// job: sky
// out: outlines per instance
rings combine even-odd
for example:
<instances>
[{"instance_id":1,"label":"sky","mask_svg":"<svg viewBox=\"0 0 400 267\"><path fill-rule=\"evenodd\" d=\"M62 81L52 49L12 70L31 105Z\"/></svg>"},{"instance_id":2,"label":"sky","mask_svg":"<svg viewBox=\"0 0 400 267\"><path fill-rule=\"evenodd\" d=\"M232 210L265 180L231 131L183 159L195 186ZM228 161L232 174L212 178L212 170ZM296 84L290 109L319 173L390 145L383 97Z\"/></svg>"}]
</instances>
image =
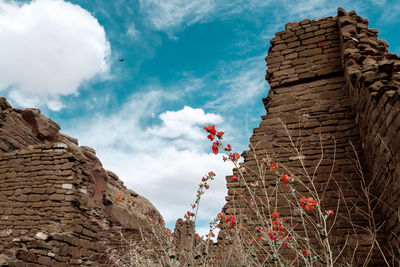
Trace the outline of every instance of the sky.
<instances>
[{"instance_id":1,"label":"sky","mask_svg":"<svg viewBox=\"0 0 400 267\"><path fill-rule=\"evenodd\" d=\"M210 123L225 132L224 142L229 143L240 153L248 148L248 139L266 113L261 99L267 96L269 87L264 78L266 68L264 59L267 54L270 39L288 22L336 15L339 5L348 11L356 10L359 15L369 19L370 27L379 29L379 36L387 41L391 52L400 53L400 1L378 0L279 0L92 0L31 0L0 0L0 95L5 96L14 107L32 107L41 109L42 113L57 122L65 133L79 139L79 144L94 147L104 167L116 173L127 187L148 198L164 217L168 227L173 228L176 219L183 216L195 199L197 187L203 175L213 170L217 175L201 201L198 222L198 232L205 233L209 222L221 209L225 202L226 188L224 176L232 173L232 163L224 163L221 156L212 154L211 145L202 128Z\"/></svg>"}]
</instances>

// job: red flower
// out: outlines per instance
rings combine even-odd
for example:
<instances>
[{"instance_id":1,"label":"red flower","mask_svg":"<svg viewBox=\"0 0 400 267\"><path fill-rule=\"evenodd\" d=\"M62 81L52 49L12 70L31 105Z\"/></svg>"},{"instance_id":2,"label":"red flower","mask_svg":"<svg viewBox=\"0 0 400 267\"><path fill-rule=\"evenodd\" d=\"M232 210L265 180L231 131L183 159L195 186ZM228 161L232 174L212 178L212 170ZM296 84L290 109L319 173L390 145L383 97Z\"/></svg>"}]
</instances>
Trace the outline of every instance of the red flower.
<instances>
[{"instance_id":1,"label":"red flower","mask_svg":"<svg viewBox=\"0 0 400 267\"><path fill-rule=\"evenodd\" d=\"M284 184L287 184L289 181L289 176L286 174L282 174L281 177L283 180Z\"/></svg>"},{"instance_id":2,"label":"red flower","mask_svg":"<svg viewBox=\"0 0 400 267\"><path fill-rule=\"evenodd\" d=\"M205 126L204 128L208 134L209 133L210 133L214 135L216 134L215 125L208 125L210 126Z\"/></svg>"},{"instance_id":3,"label":"red flower","mask_svg":"<svg viewBox=\"0 0 400 267\"><path fill-rule=\"evenodd\" d=\"M277 221L272 221L272 226L274 230L278 230L278 226L279 222Z\"/></svg>"},{"instance_id":4,"label":"red flower","mask_svg":"<svg viewBox=\"0 0 400 267\"><path fill-rule=\"evenodd\" d=\"M308 256L309 255L306 249L302 249L301 252L304 254L302 255Z\"/></svg>"},{"instance_id":5,"label":"red flower","mask_svg":"<svg viewBox=\"0 0 400 267\"><path fill-rule=\"evenodd\" d=\"M326 214L329 215L334 215L334 214L333 210L329 210L324 212L328 213Z\"/></svg>"},{"instance_id":6,"label":"red flower","mask_svg":"<svg viewBox=\"0 0 400 267\"><path fill-rule=\"evenodd\" d=\"M288 241L285 241L284 243L284 247L287 248L288 248Z\"/></svg>"},{"instance_id":7,"label":"red flower","mask_svg":"<svg viewBox=\"0 0 400 267\"><path fill-rule=\"evenodd\" d=\"M304 207L305 205L306 198L304 196L300 199L299 203L300 201L300 205Z\"/></svg>"},{"instance_id":8,"label":"red flower","mask_svg":"<svg viewBox=\"0 0 400 267\"><path fill-rule=\"evenodd\" d=\"M205 188L208 189L211 187L207 184L205 184Z\"/></svg>"},{"instance_id":9,"label":"red flower","mask_svg":"<svg viewBox=\"0 0 400 267\"><path fill-rule=\"evenodd\" d=\"M227 144L227 147L224 149L227 151L232 151L232 148L230 144Z\"/></svg>"},{"instance_id":10,"label":"red flower","mask_svg":"<svg viewBox=\"0 0 400 267\"><path fill-rule=\"evenodd\" d=\"M273 162L274 163L271 163L269 167L270 167L270 171L274 171L277 170L277 164Z\"/></svg>"},{"instance_id":11,"label":"red flower","mask_svg":"<svg viewBox=\"0 0 400 267\"><path fill-rule=\"evenodd\" d=\"M216 135L220 140L224 134L224 132L222 131L218 132L217 131Z\"/></svg>"},{"instance_id":12,"label":"red flower","mask_svg":"<svg viewBox=\"0 0 400 267\"><path fill-rule=\"evenodd\" d=\"M218 154L219 150L218 148L219 146L219 142L213 142L212 149L212 150L214 154Z\"/></svg>"},{"instance_id":13,"label":"red flower","mask_svg":"<svg viewBox=\"0 0 400 267\"><path fill-rule=\"evenodd\" d=\"M312 197L306 198L303 196L300 200L300 205L306 209L306 211L310 211L316 207L317 203Z\"/></svg>"},{"instance_id":14,"label":"red flower","mask_svg":"<svg viewBox=\"0 0 400 267\"><path fill-rule=\"evenodd\" d=\"M210 133L210 134L206 137L212 141L214 140L215 136L215 135Z\"/></svg>"},{"instance_id":15,"label":"red flower","mask_svg":"<svg viewBox=\"0 0 400 267\"><path fill-rule=\"evenodd\" d=\"M235 220L233 216L234 215L229 215L231 216L228 216L225 220L226 223L230 222L229 228L233 228L234 224L235 224Z\"/></svg>"},{"instance_id":16,"label":"red flower","mask_svg":"<svg viewBox=\"0 0 400 267\"><path fill-rule=\"evenodd\" d=\"M277 212L273 212L272 215L272 216L275 220L279 215L279 213Z\"/></svg>"},{"instance_id":17,"label":"red flower","mask_svg":"<svg viewBox=\"0 0 400 267\"><path fill-rule=\"evenodd\" d=\"M238 177L237 176L233 176L232 179L232 181L238 181Z\"/></svg>"},{"instance_id":18,"label":"red flower","mask_svg":"<svg viewBox=\"0 0 400 267\"><path fill-rule=\"evenodd\" d=\"M236 161L240 158L240 154L238 153L230 153L229 158L230 156L231 161Z\"/></svg>"}]
</instances>

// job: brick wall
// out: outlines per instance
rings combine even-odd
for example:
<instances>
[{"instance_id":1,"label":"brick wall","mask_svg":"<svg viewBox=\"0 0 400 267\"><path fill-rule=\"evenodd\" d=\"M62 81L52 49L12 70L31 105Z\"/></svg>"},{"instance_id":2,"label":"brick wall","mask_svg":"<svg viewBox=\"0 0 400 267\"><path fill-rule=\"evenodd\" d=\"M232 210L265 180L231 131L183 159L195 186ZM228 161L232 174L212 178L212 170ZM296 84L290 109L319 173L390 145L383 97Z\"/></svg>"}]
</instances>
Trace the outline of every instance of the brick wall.
<instances>
[{"instance_id":1,"label":"brick wall","mask_svg":"<svg viewBox=\"0 0 400 267\"><path fill-rule=\"evenodd\" d=\"M38 110L13 110L3 97L0 101L0 117L2 121L0 129L0 147L4 151L0 153L0 266L109 266L108 258L110 253L107 249L115 249L123 254L125 249L129 248L127 242L121 242L122 238L128 241L132 240L142 242L142 233L148 240L147 245L151 245L154 241L149 224L145 221L144 214L162 221L161 216L150 202L133 191L126 188L116 175L109 171L104 170L93 149L77 145L77 140L60 133L58 125L41 115ZM115 202L117 192L136 202L136 209L129 208L126 202Z\"/></svg>"},{"instance_id":2,"label":"brick wall","mask_svg":"<svg viewBox=\"0 0 400 267\"><path fill-rule=\"evenodd\" d=\"M338 217L334 224L330 239L337 253L347 242L347 247L339 261L347 262L353 251L357 252L353 264L358 265L366 259L373 241L373 236L360 228L353 232L348 220L359 227L368 227L370 219L364 214L369 213L365 195L361 189L362 183L374 182L370 188L372 197L384 192L382 200L389 205L381 205L373 216L377 223L386 221L386 231L377 232L376 238L383 246L392 231L397 235L400 228L397 213L400 201L396 183L399 178L400 120L398 74L400 66L397 56L387 52L385 41L376 41L377 31L368 28L368 22L352 12L348 13L339 8L338 17L328 17L315 20L304 20L297 23L286 23L284 31L279 32L272 38L266 61L268 66L266 78L270 85L268 96L263 100L266 111L259 126L253 130L248 151L243 152L246 182L255 181L260 174L264 177L261 183L265 189L258 189L257 203L264 214L272 211L259 203L266 203L265 192L272 192L277 178L262 165L263 159L268 155L278 162L278 166L285 166L287 172L291 172L302 178L306 172L313 178L317 189L322 197L320 205L324 210L335 209L339 203ZM260 223L248 203L251 197L243 183L232 181L230 175L227 179L228 196L223 212L234 215L251 231ZM286 200L276 200L273 196L268 199L278 205L277 209L283 218L291 218L292 213ZM383 266L384 262L375 248L370 265ZM218 236L221 243L229 233L224 227ZM304 187L296 185L301 194L308 194ZM363 168L362 174L357 167L357 157ZM350 244L345 237L355 242ZM376 201L369 203L375 205Z\"/></svg>"}]
</instances>

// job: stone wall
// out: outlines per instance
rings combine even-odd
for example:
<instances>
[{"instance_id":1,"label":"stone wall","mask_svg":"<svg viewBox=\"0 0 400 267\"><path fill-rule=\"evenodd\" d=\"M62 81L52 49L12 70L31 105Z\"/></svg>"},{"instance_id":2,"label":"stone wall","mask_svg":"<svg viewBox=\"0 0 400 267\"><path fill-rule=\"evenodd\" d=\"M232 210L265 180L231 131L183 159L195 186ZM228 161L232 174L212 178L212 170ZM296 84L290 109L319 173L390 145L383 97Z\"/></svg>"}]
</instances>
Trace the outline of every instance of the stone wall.
<instances>
[{"instance_id":1,"label":"stone wall","mask_svg":"<svg viewBox=\"0 0 400 267\"><path fill-rule=\"evenodd\" d=\"M382 217L388 241L393 245L399 244L400 226L399 218L400 194L399 186L400 174L400 56L388 52L388 46L385 41L377 39L378 31L374 29L368 29L368 20L361 18L354 12L347 13L342 9L338 10L338 24L340 33L342 66L344 70L346 83L346 91L352 103L352 107L356 114L355 121L359 128L365 161L373 187L377 190L373 194L381 200L376 210Z\"/></svg>"},{"instance_id":2,"label":"stone wall","mask_svg":"<svg viewBox=\"0 0 400 267\"><path fill-rule=\"evenodd\" d=\"M267 156L273 158L284 171L293 173L307 184L306 176L311 177L321 197L320 205L324 210L340 208L329 239L337 252L343 247L347 247L339 261L346 262L352 259L355 267L366 259L375 238L385 247L387 236L397 240L400 228L398 218L399 195L396 184L399 178L400 120L398 73L400 66L397 56L388 52L386 42L377 40L377 30L368 29L368 21L352 13L339 9L337 17L327 17L311 21L307 19L296 23L286 23L284 31L278 32L272 40L266 59L268 68L266 78L270 85L268 97L263 100L267 112L250 139L249 150L242 154L246 170L244 178L247 182L253 182L263 176L257 197L257 202L261 211L267 215L274 210L265 209L265 193L275 190L276 176L263 165L263 159ZM231 180L231 175L227 179L228 196L222 212L234 215L251 232L260 223L248 201L251 197L243 183ZM272 203L277 203L277 209L283 218L292 218L287 201L271 198ZM372 216L378 226L385 221L385 231L377 232L375 237L361 228L369 226ZM378 251L374 248L370 266L383 266L384 262ZM382 195L383 204L376 209L376 213L368 215L368 205L377 205L375 197ZM371 183L370 189L378 189L370 192L371 202L367 201L361 187ZM221 242L229 233L224 227L218 236ZM298 193L307 195L305 188L296 183ZM356 225L357 231L353 231L351 224ZM350 257L356 248L356 257ZM363 166L361 173L357 161Z\"/></svg>"},{"instance_id":3,"label":"stone wall","mask_svg":"<svg viewBox=\"0 0 400 267\"><path fill-rule=\"evenodd\" d=\"M152 237L149 225L144 218L143 214L161 221L162 217L149 201L123 186L122 182L112 172L104 170L93 149L86 147L78 147L76 139L59 133L59 126L33 109L21 110L13 109L3 97L0 101L1 112L0 147L3 151L0 156L0 266L109 266L108 257L111 252L106 249L115 249L123 252L127 248L127 244L121 241L121 234L127 240L133 239L139 242L142 240L141 234L148 237L151 245ZM115 202L116 193L124 195L135 203L136 209L130 208L126 202Z\"/></svg>"}]
</instances>

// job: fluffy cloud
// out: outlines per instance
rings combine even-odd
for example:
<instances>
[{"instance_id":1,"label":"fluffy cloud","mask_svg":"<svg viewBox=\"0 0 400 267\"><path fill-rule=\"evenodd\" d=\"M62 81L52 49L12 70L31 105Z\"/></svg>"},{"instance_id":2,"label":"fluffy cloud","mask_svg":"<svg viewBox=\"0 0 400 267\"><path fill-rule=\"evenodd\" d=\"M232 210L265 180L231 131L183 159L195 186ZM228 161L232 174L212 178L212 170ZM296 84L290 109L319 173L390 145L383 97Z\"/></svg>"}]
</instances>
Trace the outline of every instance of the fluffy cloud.
<instances>
[{"instance_id":1,"label":"fluffy cloud","mask_svg":"<svg viewBox=\"0 0 400 267\"><path fill-rule=\"evenodd\" d=\"M206 113L202 110L186 106L179 110L159 112L158 108L163 101L170 100L171 94L164 91L153 90L145 93L137 93L131 96L130 100L117 113L110 115L101 115L76 124L74 128L65 130L70 134L79 138L80 144L90 146L96 149L98 155L105 167L117 173L127 186L148 198L162 213L169 226L173 225L178 217L182 217L194 201L197 188L202 176L212 170L218 175L205 195L200 206L200 219L205 221L209 220L219 212L225 202L226 188L224 176L231 172L233 166L222 161L220 156L216 156L211 153L211 145L202 128L206 124L216 123L220 125L224 122L219 114ZM153 118L155 114L159 114L157 118Z\"/></svg>"},{"instance_id":2,"label":"fluffy cloud","mask_svg":"<svg viewBox=\"0 0 400 267\"><path fill-rule=\"evenodd\" d=\"M222 122L221 117L215 114L207 114L201 109L194 109L190 107L186 106L181 110L177 111L167 111L161 114L159 117L162 121L162 125L148 129L147 133L151 135L157 136L165 138L183 138L195 141L201 140L204 136L200 130L196 125L204 125L211 122L216 123Z\"/></svg>"},{"instance_id":3,"label":"fluffy cloud","mask_svg":"<svg viewBox=\"0 0 400 267\"><path fill-rule=\"evenodd\" d=\"M78 94L78 88L83 81L88 80L103 72L107 71L108 67L107 59L110 53L110 46L106 38L104 29L90 13L79 6L60 0L36 0L23 4L12 1L0 0L0 38L1 42L0 51L0 90L6 90L12 101L21 106L41 106L45 105L52 110L60 110L63 106L59 96Z\"/></svg>"}]
</instances>

